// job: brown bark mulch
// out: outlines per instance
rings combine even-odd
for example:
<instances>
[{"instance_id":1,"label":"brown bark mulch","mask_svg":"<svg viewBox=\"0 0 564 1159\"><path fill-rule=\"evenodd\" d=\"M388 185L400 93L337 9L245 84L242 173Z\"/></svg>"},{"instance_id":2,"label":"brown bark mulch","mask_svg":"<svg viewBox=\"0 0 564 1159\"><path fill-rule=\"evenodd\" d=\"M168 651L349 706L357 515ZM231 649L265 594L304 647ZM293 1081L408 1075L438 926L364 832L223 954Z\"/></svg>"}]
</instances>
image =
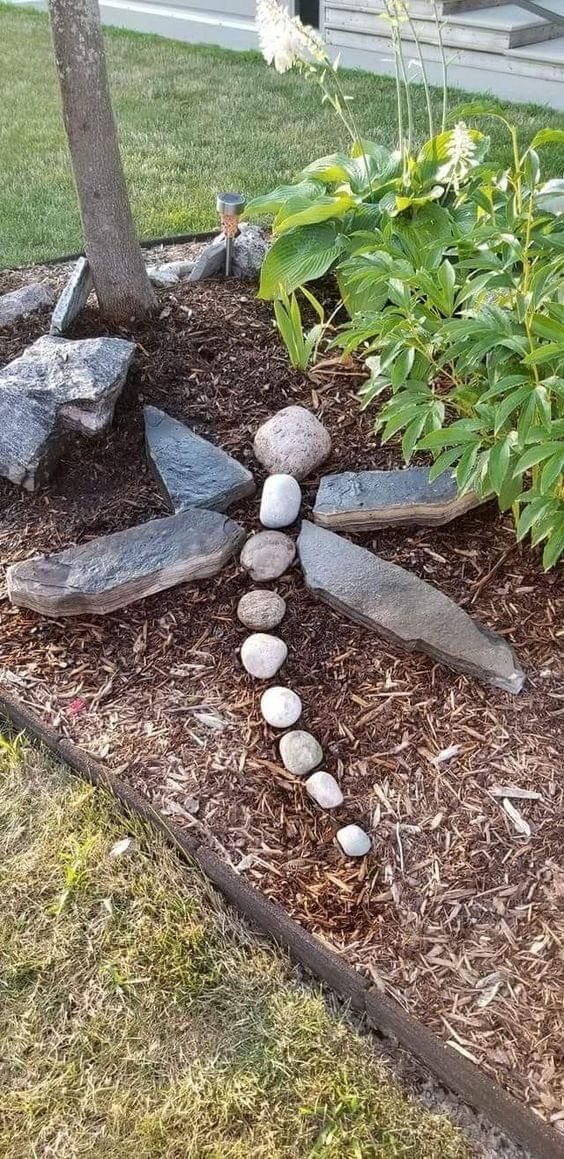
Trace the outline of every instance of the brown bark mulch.
<instances>
[{"instance_id":1,"label":"brown bark mulch","mask_svg":"<svg viewBox=\"0 0 564 1159\"><path fill-rule=\"evenodd\" d=\"M258 686L242 669L236 655L246 632L235 618L236 601L250 585L234 563L212 581L165 592L106 617L49 621L0 599L0 675L7 688L128 781L180 824L196 830L267 894L283 902L290 914L343 953L373 981L560 1130L564 1130L564 1055L561 1025L564 978L563 746L564 698L562 569L543 574L537 552L516 543L510 521L490 505L444 528L382 531L352 537L433 583L512 643L529 680L517 698L489 688L418 655L408 655L312 601L296 567L274 585L289 603L280 632L291 649L282 679L301 694L304 723L323 743L326 767L340 779L346 802L337 815L319 812L279 761L275 737L260 719ZM142 402L158 405L232 453L263 479L252 455L252 438L259 423L282 406L297 402L314 409L331 431L334 450L327 471L398 465L398 449L379 447L355 397L355 379L346 374L327 375L315 382L292 370L273 332L270 309L241 284L182 284L161 296L158 322L132 328L139 354L110 433L96 441L72 439L48 488L31 496L0 480L0 543L3 566L41 551L53 551L167 512L143 457ZM361 864L343 859L334 843L335 829L353 819L373 831L375 849ZM46 319L35 317L14 332L0 333L0 365L6 363L46 329ZM520 834L495 789L510 785L539 796L511 800L532 831L530 839ZM249 529L258 527L258 502L251 498L230 513ZM93 308L75 329L74 337L106 332ZM305 486L305 513L315 497L316 479ZM59 283L60 269L47 274Z\"/></svg>"}]
</instances>

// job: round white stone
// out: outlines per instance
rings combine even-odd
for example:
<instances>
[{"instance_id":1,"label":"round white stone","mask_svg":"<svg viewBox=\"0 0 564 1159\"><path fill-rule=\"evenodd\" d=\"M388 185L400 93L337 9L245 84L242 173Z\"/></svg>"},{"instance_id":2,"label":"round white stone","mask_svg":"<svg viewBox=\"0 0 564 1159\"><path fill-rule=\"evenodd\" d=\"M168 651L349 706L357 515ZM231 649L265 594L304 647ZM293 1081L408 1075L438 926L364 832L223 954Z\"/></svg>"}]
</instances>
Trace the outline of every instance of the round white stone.
<instances>
[{"instance_id":1,"label":"round white stone","mask_svg":"<svg viewBox=\"0 0 564 1159\"><path fill-rule=\"evenodd\" d=\"M278 625L284 617L286 610L286 601L276 593L268 590L257 589L246 593L241 597L237 609L238 618L245 626L256 631L268 631Z\"/></svg>"},{"instance_id":2,"label":"round white stone","mask_svg":"<svg viewBox=\"0 0 564 1159\"><path fill-rule=\"evenodd\" d=\"M295 542L287 535L280 531L268 530L250 537L245 544L241 553L240 560L242 567L247 570L255 581L263 582L275 579L282 575L293 562L296 554Z\"/></svg>"},{"instance_id":3,"label":"round white stone","mask_svg":"<svg viewBox=\"0 0 564 1159\"><path fill-rule=\"evenodd\" d=\"M241 648L241 661L247 672L254 677L261 679L269 679L273 677L286 660L288 653L286 643L276 636L265 633L254 633L245 640Z\"/></svg>"},{"instance_id":4,"label":"round white stone","mask_svg":"<svg viewBox=\"0 0 564 1159\"><path fill-rule=\"evenodd\" d=\"M366 855L370 851L372 844L371 839L362 828L355 824L350 824L338 830L336 834L337 841L343 851L347 856L354 857L361 857Z\"/></svg>"},{"instance_id":5,"label":"round white stone","mask_svg":"<svg viewBox=\"0 0 564 1159\"><path fill-rule=\"evenodd\" d=\"M266 722L274 728L289 728L296 723L302 713L302 704L299 696L291 689L281 686L276 686L266 690L261 697L261 712Z\"/></svg>"},{"instance_id":6,"label":"round white stone","mask_svg":"<svg viewBox=\"0 0 564 1159\"><path fill-rule=\"evenodd\" d=\"M343 802L343 795L339 785L332 775L324 771L319 770L309 777L305 784L306 789L310 797L323 809L331 809L339 807Z\"/></svg>"},{"instance_id":7,"label":"round white stone","mask_svg":"<svg viewBox=\"0 0 564 1159\"><path fill-rule=\"evenodd\" d=\"M308 731L296 730L287 733L281 739L279 745L280 755L285 768L295 776L303 776L308 774L321 763L323 756L322 749L315 737Z\"/></svg>"},{"instance_id":8,"label":"round white stone","mask_svg":"<svg viewBox=\"0 0 564 1159\"><path fill-rule=\"evenodd\" d=\"M302 499L301 489L298 482L291 474L273 474L266 479L262 493L260 509L260 520L264 527L272 529L277 529L289 526L297 519L300 510Z\"/></svg>"}]
</instances>

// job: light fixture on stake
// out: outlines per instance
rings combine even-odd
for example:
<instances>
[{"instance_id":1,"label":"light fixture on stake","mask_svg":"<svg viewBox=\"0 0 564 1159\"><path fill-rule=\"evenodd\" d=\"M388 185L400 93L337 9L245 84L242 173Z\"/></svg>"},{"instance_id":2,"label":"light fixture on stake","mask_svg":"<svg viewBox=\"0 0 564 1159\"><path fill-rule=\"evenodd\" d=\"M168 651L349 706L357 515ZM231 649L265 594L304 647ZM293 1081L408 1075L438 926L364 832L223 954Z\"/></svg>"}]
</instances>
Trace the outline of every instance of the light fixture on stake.
<instances>
[{"instance_id":1,"label":"light fixture on stake","mask_svg":"<svg viewBox=\"0 0 564 1159\"><path fill-rule=\"evenodd\" d=\"M239 219L246 205L246 198L240 193L222 193L217 196L216 206L221 219L222 230L226 240L225 277L230 276L231 272L234 241L239 232Z\"/></svg>"}]
</instances>

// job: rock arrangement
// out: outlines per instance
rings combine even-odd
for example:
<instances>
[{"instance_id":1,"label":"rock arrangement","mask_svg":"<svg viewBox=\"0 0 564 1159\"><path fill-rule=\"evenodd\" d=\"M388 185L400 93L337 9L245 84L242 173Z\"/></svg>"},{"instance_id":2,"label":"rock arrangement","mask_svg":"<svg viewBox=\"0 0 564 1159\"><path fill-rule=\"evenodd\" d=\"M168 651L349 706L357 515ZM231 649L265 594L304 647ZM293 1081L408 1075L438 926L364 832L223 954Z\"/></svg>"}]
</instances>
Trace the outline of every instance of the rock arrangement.
<instances>
[{"instance_id":1,"label":"rock arrangement","mask_svg":"<svg viewBox=\"0 0 564 1159\"><path fill-rule=\"evenodd\" d=\"M262 425L254 439L255 456L271 471L263 486L260 507L260 521L266 529L247 540L240 557L241 564L255 582L267 582L281 576L294 562L296 551L294 541L283 530L295 522L300 513L302 494L298 479L302 480L330 454L331 444L328 432L314 415L303 407L288 407ZM280 758L286 770L293 776L304 780L304 787L308 797L324 810L338 809L344 802L342 790L333 775L319 767L323 761L323 751L317 739L307 730L293 728L302 714L302 701L292 689L278 685L266 689L261 698L261 714L271 728L286 730L279 741ZM241 663L252 678L270 681L287 660L288 650L286 643L268 630L281 624L286 610L286 602L273 591L257 589L248 592L240 599L237 610L238 617L245 626L255 630L244 641L241 648ZM339 847L348 857L364 857L372 847L371 838L358 825L349 825L338 830L336 837Z\"/></svg>"},{"instance_id":2,"label":"rock arrangement","mask_svg":"<svg viewBox=\"0 0 564 1159\"><path fill-rule=\"evenodd\" d=\"M44 310L53 305L54 295L49 286L43 283L32 283L0 296L0 328L11 326L30 315Z\"/></svg>"},{"instance_id":3,"label":"rock arrangement","mask_svg":"<svg viewBox=\"0 0 564 1159\"><path fill-rule=\"evenodd\" d=\"M225 511L230 506L256 490L252 474L224 451L211 443L177 420L153 406L144 406L145 438L147 457L163 493L172 508L177 513L195 506L211 508L218 511Z\"/></svg>"},{"instance_id":4,"label":"rock arrangement","mask_svg":"<svg viewBox=\"0 0 564 1159\"><path fill-rule=\"evenodd\" d=\"M232 276L241 279L253 279L258 276L270 243L268 237L260 227L242 221L239 226L239 233L234 241L232 261ZM224 273L226 254L226 240L224 235L220 234L197 257L189 276L189 281L198 281L219 276Z\"/></svg>"},{"instance_id":5,"label":"rock arrangement","mask_svg":"<svg viewBox=\"0 0 564 1159\"><path fill-rule=\"evenodd\" d=\"M390 526L438 526L449 522L477 505L479 501L473 491L459 497L454 479L447 471L430 484L428 468L409 468L401 470L349 472L326 476L321 480L313 513L314 522L326 528L353 531L371 530Z\"/></svg>"}]
</instances>

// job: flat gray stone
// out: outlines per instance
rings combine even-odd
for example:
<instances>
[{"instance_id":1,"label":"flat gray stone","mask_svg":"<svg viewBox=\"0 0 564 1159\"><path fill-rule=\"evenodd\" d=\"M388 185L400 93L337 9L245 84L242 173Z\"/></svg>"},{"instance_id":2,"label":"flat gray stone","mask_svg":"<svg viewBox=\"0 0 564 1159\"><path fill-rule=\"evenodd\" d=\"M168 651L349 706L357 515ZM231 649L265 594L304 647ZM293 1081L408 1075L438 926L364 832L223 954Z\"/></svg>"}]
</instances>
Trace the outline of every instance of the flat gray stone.
<instances>
[{"instance_id":1,"label":"flat gray stone","mask_svg":"<svg viewBox=\"0 0 564 1159\"><path fill-rule=\"evenodd\" d=\"M238 602L237 615L240 621L247 627L256 631L268 631L280 624L286 614L286 601L276 593L265 589L257 589L245 593Z\"/></svg>"},{"instance_id":2,"label":"flat gray stone","mask_svg":"<svg viewBox=\"0 0 564 1159\"><path fill-rule=\"evenodd\" d=\"M297 480L302 480L315 471L331 452L331 441L328 431L315 415L304 407L292 405L282 409L261 425L256 434L253 446L255 456L270 474L289 474Z\"/></svg>"},{"instance_id":3,"label":"flat gray stone","mask_svg":"<svg viewBox=\"0 0 564 1159\"><path fill-rule=\"evenodd\" d=\"M255 484L251 473L223 450L197 434L182 423L153 406L145 406L144 411L146 451L150 463L165 495L176 513L198 505L224 512L232 504L255 492Z\"/></svg>"},{"instance_id":4,"label":"flat gray stone","mask_svg":"<svg viewBox=\"0 0 564 1159\"><path fill-rule=\"evenodd\" d=\"M22 318L52 306L55 299L55 295L49 286L44 283L31 283L0 296L0 328L11 326Z\"/></svg>"},{"instance_id":5,"label":"flat gray stone","mask_svg":"<svg viewBox=\"0 0 564 1159\"><path fill-rule=\"evenodd\" d=\"M332 532L304 520L298 543L298 549L307 587L322 601L409 651L421 651L457 670L479 678L508 692L520 692L525 678L508 643L473 619L444 594L415 575Z\"/></svg>"},{"instance_id":6,"label":"flat gray stone","mask_svg":"<svg viewBox=\"0 0 564 1159\"><path fill-rule=\"evenodd\" d=\"M214 575L237 550L245 536L244 530L224 515L201 509L193 509L178 515L150 521L142 525L95 539L83 545L13 565L6 571L9 600L17 606L24 606L42 614L55 617L89 614L105 614L177 584Z\"/></svg>"},{"instance_id":7,"label":"flat gray stone","mask_svg":"<svg viewBox=\"0 0 564 1159\"><path fill-rule=\"evenodd\" d=\"M120 339L106 337L73 341L54 336L42 336L17 359L0 369L0 475L31 490L47 477L62 448L64 431L75 431L88 436L97 435L111 423L116 402L125 382L136 344Z\"/></svg>"},{"instance_id":8,"label":"flat gray stone","mask_svg":"<svg viewBox=\"0 0 564 1159\"><path fill-rule=\"evenodd\" d=\"M296 547L294 541L283 532L270 530L258 533L250 537L245 544L240 559L242 567L250 573L252 579L258 582L266 582L280 577L292 564L296 555Z\"/></svg>"},{"instance_id":9,"label":"flat gray stone","mask_svg":"<svg viewBox=\"0 0 564 1159\"><path fill-rule=\"evenodd\" d=\"M476 494L472 492L459 497L455 480L447 472L429 484L429 468L408 468L399 470L350 472L325 476L321 479L313 513L314 522L324 527L355 531L367 530L396 525L438 526L446 523L479 504Z\"/></svg>"},{"instance_id":10,"label":"flat gray stone","mask_svg":"<svg viewBox=\"0 0 564 1159\"><path fill-rule=\"evenodd\" d=\"M257 278L270 244L266 234L258 226L243 222L239 226L240 231L234 242L232 264L232 276L241 279L252 279ZM189 281L196 281L222 276L225 270L226 241L223 234L219 234L197 257L189 277Z\"/></svg>"},{"instance_id":11,"label":"flat gray stone","mask_svg":"<svg viewBox=\"0 0 564 1159\"><path fill-rule=\"evenodd\" d=\"M157 265L152 265L147 267L147 274L153 285L162 288L169 287L176 284L181 280L189 276L194 268L194 261L190 260L178 260Z\"/></svg>"},{"instance_id":12,"label":"flat gray stone","mask_svg":"<svg viewBox=\"0 0 564 1159\"><path fill-rule=\"evenodd\" d=\"M56 304L52 317L50 333L56 335L64 335L70 328L75 319L79 316L85 307L89 296L93 288L93 283L89 263L85 257L80 257L77 261L72 273Z\"/></svg>"}]
</instances>

